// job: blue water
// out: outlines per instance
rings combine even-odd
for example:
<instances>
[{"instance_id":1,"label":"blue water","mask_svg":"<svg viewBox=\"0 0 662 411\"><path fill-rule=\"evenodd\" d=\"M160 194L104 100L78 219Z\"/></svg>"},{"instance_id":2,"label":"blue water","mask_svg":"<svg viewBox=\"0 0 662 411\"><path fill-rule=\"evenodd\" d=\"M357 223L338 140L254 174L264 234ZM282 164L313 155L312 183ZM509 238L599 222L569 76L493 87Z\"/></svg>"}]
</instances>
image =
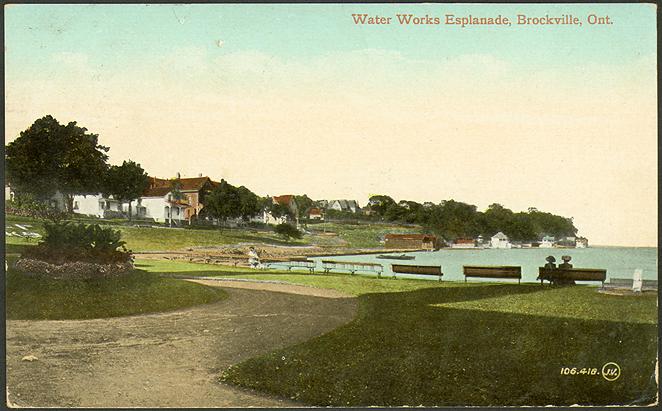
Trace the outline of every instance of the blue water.
<instances>
[{"instance_id":1,"label":"blue water","mask_svg":"<svg viewBox=\"0 0 662 411\"><path fill-rule=\"evenodd\" d=\"M383 272L386 277L392 275L391 264L418 265L441 265L444 275L442 280L453 281L464 281L462 265L510 265L522 267L522 282L535 282L538 275L538 267L544 266L546 256L553 255L559 264L563 255L570 255L572 259L571 263L576 268L598 268L607 270L607 282L612 278L632 278L633 271L638 268L643 269L643 279L657 280L657 248L601 247L592 247L583 249L469 249L465 250L457 249L444 249L432 252L414 252L405 254L417 257L413 260L391 260L379 259L374 255L361 255L330 257L314 257L313 260L317 261L316 271L322 271L320 260L369 262L383 264ZM435 277L398 274L398 278L418 278L435 279ZM482 281L477 278L472 278L468 281ZM518 280L499 280L498 281L510 282ZM394 253L398 255L403 253Z\"/></svg>"}]
</instances>

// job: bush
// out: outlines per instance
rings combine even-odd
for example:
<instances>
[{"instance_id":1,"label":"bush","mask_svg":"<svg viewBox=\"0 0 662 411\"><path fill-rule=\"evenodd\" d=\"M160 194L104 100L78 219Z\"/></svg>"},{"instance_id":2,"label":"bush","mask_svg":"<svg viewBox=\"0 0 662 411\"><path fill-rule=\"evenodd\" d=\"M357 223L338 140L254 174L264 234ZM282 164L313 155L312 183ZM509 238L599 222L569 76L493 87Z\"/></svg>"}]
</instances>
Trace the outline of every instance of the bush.
<instances>
[{"instance_id":1,"label":"bush","mask_svg":"<svg viewBox=\"0 0 662 411\"><path fill-rule=\"evenodd\" d=\"M44 222L44 228L46 232L41 242L35 247L29 249L20 257L35 259L56 264L62 264L68 262L88 262L106 264L131 262L131 252L125 248L125 242L121 240L121 233L109 227L102 227L96 224L87 225L83 224L73 224L69 222L58 222L52 223Z\"/></svg>"},{"instance_id":2,"label":"bush","mask_svg":"<svg viewBox=\"0 0 662 411\"><path fill-rule=\"evenodd\" d=\"M299 239L302 238L302 233L295 227L289 224L285 223L281 223L275 227L274 231L286 239L293 238Z\"/></svg>"},{"instance_id":3,"label":"bush","mask_svg":"<svg viewBox=\"0 0 662 411\"><path fill-rule=\"evenodd\" d=\"M16 195L13 200L7 200L5 204L5 213L18 216L48 219L52 221L59 221L66 217L67 213L59 210L55 207L50 205L43 201L40 201L34 197L28 194Z\"/></svg>"}]
</instances>

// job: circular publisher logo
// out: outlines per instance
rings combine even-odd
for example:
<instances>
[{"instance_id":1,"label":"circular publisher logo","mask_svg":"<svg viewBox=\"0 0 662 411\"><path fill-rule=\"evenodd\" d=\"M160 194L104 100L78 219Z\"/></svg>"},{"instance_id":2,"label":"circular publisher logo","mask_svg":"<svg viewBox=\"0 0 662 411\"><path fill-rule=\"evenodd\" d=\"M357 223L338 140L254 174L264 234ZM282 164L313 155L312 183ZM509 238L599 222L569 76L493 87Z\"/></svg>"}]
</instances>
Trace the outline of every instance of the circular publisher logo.
<instances>
[{"instance_id":1,"label":"circular publisher logo","mask_svg":"<svg viewBox=\"0 0 662 411\"><path fill-rule=\"evenodd\" d=\"M617 363L613 362L609 362L604 364L601 371L602 376L608 381L614 381L618 379L621 375L621 371L620 367Z\"/></svg>"}]
</instances>

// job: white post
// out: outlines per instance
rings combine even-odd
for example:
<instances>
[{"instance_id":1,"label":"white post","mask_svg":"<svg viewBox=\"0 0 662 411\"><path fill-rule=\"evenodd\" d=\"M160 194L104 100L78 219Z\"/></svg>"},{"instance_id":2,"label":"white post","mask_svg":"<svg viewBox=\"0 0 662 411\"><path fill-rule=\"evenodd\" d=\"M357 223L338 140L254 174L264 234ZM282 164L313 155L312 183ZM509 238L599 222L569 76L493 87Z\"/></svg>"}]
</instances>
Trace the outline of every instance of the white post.
<instances>
[{"instance_id":1,"label":"white post","mask_svg":"<svg viewBox=\"0 0 662 411\"><path fill-rule=\"evenodd\" d=\"M633 292L637 293L642 292L642 269L638 269L640 268L634 270L633 277Z\"/></svg>"}]
</instances>

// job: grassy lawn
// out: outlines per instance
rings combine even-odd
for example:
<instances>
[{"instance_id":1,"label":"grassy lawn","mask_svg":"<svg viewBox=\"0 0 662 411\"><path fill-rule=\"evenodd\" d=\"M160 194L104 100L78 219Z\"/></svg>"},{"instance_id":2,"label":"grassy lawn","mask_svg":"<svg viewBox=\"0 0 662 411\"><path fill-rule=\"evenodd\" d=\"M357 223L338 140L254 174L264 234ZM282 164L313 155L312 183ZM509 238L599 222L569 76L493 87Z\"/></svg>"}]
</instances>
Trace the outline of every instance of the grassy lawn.
<instances>
[{"instance_id":1,"label":"grassy lawn","mask_svg":"<svg viewBox=\"0 0 662 411\"><path fill-rule=\"evenodd\" d=\"M347 325L307 342L240 363L221 374L222 381L319 406L411 406L496 405L646 404L654 400L656 387L653 377L657 346L657 312L655 295L617 296L598 293L595 287L584 286L553 288L536 285L440 283L420 280L393 280L344 275L317 275L276 272L252 274L220 267L191 267L168 262L169 267L159 266L158 271L274 279L339 290L359 297L359 316ZM613 361L620 365L622 373L618 380L609 383L599 373L603 365ZM597 368L598 374L561 375L561 367Z\"/></svg>"},{"instance_id":2,"label":"grassy lawn","mask_svg":"<svg viewBox=\"0 0 662 411\"><path fill-rule=\"evenodd\" d=\"M386 233L420 233L420 229L389 224L376 224L362 223L359 225L335 223L322 223L309 226L316 231L325 231L337 233L339 238L341 238L348 246L358 248L375 248L383 246L379 241Z\"/></svg>"},{"instance_id":3,"label":"grassy lawn","mask_svg":"<svg viewBox=\"0 0 662 411\"><path fill-rule=\"evenodd\" d=\"M16 245L7 245L6 254L10 264L10 268L6 277L6 309L7 319L44 320L83 319L113 317L174 310L195 305L214 302L225 298L226 294L222 290L180 280L161 278L158 274L137 270L125 276L113 278L88 280L60 280L38 279L26 276L12 269L11 264L18 256L24 246Z\"/></svg>"},{"instance_id":4,"label":"grassy lawn","mask_svg":"<svg viewBox=\"0 0 662 411\"><path fill-rule=\"evenodd\" d=\"M265 271L183 262L145 259L137 261L137 273L122 279L92 282L36 281L10 271L7 278L7 318L87 318L167 310L223 298L221 291L173 279L159 278L159 274L176 274L280 280L317 287L334 289L357 296L359 303L358 317L346 325L309 341L242 362L223 372L220 378L225 382L318 406L430 406L567 405L646 404L654 401L657 389L654 378L657 349L657 295L618 296L599 293L591 286L555 288L529 284L466 283L402 279L394 280L347 274L309 274L305 272ZM608 362L619 363L621 376L611 383L600 375L601 367ZM589 370L587 374L561 375L564 367ZM15 258L23 245L8 245L9 258Z\"/></svg>"},{"instance_id":5,"label":"grassy lawn","mask_svg":"<svg viewBox=\"0 0 662 411\"><path fill-rule=\"evenodd\" d=\"M246 361L229 369L221 376L224 381L321 406L387 406L520 405L623 404L652 402L655 398L656 386L653 377L657 346L655 297L618 297L599 294L589 287L578 287L567 296L563 296L565 290L545 290L533 285L480 285L470 287L444 286L397 293L364 294L360 298L359 317L350 324L302 344ZM610 382L598 375L560 375L561 367L598 368L611 361L618 362L623 372L618 380ZM549 314L564 304L576 305L576 315L553 316ZM514 298L520 302L503 311L498 302ZM481 300L482 310L461 307L461 303L476 304ZM532 307L542 308L542 315L530 313ZM640 304L648 309L630 309ZM592 302L592 307L576 298ZM457 307L443 306L456 303Z\"/></svg>"},{"instance_id":6,"label":"grassy lawn","mask_svg":"<svg viewBox=\"0 0 662 411\"><path fill-rule=\"evenodd\" d=\"M115 229L121 232L127 248L137 252L142 251L158 251L181 250L189 247L204 246L216 246L248 242L263 243L274 245L306 245L311 239L305 237L301 240L283 241L281 237L271 232L254 232L249 229L237 228L220 230L207 228L196 228L138 227L127 225L122 225L116 221L85 219L75 219L88 224L96 223L104 225L110 224ZM20 231L10 226L15 223L31 225L30 230L44 235L42 220L32 218L7 215L6 220L6 231ZM15 237L6 237L6 242L12 244L34 244L38 241ZM128 224L125 220L124 224Z\"/></svg>"},{"instance_id":7,"label":"grassy lawn","mask_svg":"<svg viewBox=\"0 0 662 411\"><path fill-rule=\"evenodd\" d=\"M400 279L394 280L358 275L351 276L347 274L339 273L324 274L320 273L310 274L306 271L268 270L257 270L248 268L175 261L141 259L136 261L136 267L149 272L180 275L237 278L248 279L285 281L290 283L322 288L334 289L352 295L359 295L367 293L395 292L408 291L424 288L443 286L449 287L466 285L463 283L440 283L436 281L409 279ZM476 283L467 285L473 287Z\"/></svg>"},{"instance_id":8,"label":"grassy lawn","mask_svg":"<svg viewBox=\"0 0 662 411\"><path fill-rule=\"evenodd\" d=\"M379 224L363 224L359 225L332 223L309 225L308 230L315 230L315 234L306 234L299 240L284 241L281 237L272 232L266 231L258 231L246 228L227 228L220 230L213 228L199 228L136 227L123 220L105 220L76 217L75 221L88 224L97 223L103 225L111 225L122 233L122 239L127 243L126 247L136 252L147 251L162 251L181 250L189 247L212 246L218 246L242 243L263 243L271 245L289 245L293 246L315 244L325 247L336 247L340 246L358 248L369 248L380 247L379 239L387 233L398 233L417 232L416 228ZM6 231L20 231L11 225L16 224L26 224L31 225L30 230L44 235L42 220L33 218L6 215ZM33 244L38 241L15 237L7 237L6 242L12 244ZM324 230L338 234L331 237L318 233Z\"/></svg>"}]
</instances>

